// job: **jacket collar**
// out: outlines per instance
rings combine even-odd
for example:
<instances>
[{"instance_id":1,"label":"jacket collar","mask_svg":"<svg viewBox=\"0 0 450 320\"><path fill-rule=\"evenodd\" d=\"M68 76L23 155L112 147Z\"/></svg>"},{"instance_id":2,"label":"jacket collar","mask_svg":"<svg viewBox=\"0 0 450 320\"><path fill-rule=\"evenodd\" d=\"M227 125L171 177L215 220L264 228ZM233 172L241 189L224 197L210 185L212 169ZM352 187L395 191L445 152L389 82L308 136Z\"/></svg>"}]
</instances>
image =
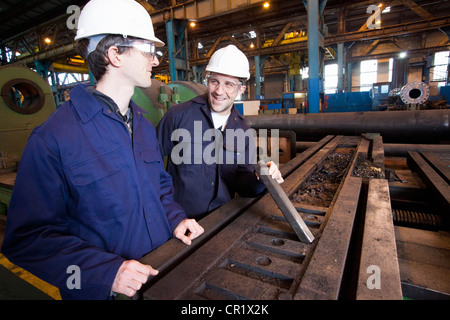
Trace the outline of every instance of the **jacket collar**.
<instances>
[{"instance_id":1,"label":"jacket collar","mask_svg":"<svg viewBox=\"0 0 450 320\"><path fill-rule=\"evenodd\" d=\"M102 112L106 115L111 116L109 107L102 103L86 90L89 85L78 85L73 88L69 94L72 103L81 120L85 123L91 120L98 112ZM130 107L132 108L133 114L137 114L148 113L138 106L132 101L130 101Z\"/></svg>"}]
</instances>

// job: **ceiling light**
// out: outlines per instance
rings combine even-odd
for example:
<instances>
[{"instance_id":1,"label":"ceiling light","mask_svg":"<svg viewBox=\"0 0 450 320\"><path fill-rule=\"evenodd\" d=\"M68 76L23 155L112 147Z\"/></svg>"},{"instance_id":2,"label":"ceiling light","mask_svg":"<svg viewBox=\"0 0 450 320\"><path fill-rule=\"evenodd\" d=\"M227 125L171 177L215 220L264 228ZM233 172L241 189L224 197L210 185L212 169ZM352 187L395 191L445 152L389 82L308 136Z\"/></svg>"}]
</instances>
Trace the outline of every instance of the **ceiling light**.
<instances>
[{"instance_id":1,"label":"ceiling light","mask_svg":"<svg viewBox=\"0 0 450 320\"><path fill-rule=\"evenodd\" d=\"M254 46L253 42L251 42L250 47L250 48L254 48Z\"/></svg>"},{"instance_id":2,"label":"ceiling light","mask_svg":"<svg viewBox=\"0 0 450 320\"><path fill-rule=\"evenodd\" d=\"M267 9L270 7L270 4L267 0L266 2L264 2L263 6L266 10Z\"/></svg>"},{"instance_id":3,"label":"ceiling light","mask_svg":"<svg viewBox=\"0 0 450 320\"><path fill-rule=\"evenodd\" d=\"M406 52L401 52L399 55L400 58L405 58L406 56Z\"/></svg>"},{"instance_id":4,"label":"ceiling light","mask_svg":"<svg viewBox=\"0 0 450 320\"><path fill-rule=\"evenodd\" d=\"M192 26L192 28L196 26L196 24L197 20L195 19L188 19L188 21L191 28Z\"/></svg>"},{"instance_id":5,"label":"ceiling light","mask_svg":"<svg viewBox=\"0 0 450 320\"><path fill-rule=\"evenodd\" d=\"M44 40L45 43L50 44L52 42L50 38L46 37Z\"/></svg>"}]
</instances>

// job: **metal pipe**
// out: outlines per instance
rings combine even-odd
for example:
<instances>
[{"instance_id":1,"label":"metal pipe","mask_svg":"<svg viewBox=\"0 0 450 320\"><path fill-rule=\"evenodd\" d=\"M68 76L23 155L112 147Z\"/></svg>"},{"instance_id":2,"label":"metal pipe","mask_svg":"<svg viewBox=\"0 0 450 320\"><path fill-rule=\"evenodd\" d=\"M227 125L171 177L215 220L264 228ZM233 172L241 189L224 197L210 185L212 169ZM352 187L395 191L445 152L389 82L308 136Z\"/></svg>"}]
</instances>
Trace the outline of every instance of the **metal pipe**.
<instances>
[{"instance_id":1,"label":"metal pipe","mask_svg":"<svg viewBox=\"0 0 450 320\"><path fill-rule=\"evenodd\" d=\"M385 156L400 156L407 157L408 151L425 152L450 153L450 144L410 144L388 143L383 143L384 153ZM304 141L296 141L296 152L300 153L304 151L310 147L316 144L318 142Z\"/></svg>"},{"instance_id":2,"label":"metal pipe","mask_svg":"<svg viewBox=\"0 0 450 320\"><path fill-rule=\"evenodd\" d=\"M408 141L431 143L434 141L449 140L450 136L450 129L449 125L450 117L450 109L441 109L439 110L390 111L351 112L333 113L303 114L288 114L245 116L244 117L249 126L255 129L269 129L290 130L295 132L299 141L302 138L320 138L330 134L339 135L359 135L363 133L379 133L383 138L384 142L401 141L401 142Z\"/></svg>"},{"instance_id":3,"label":"metal pipe","mask_svg":"<svg viewBox=\"0 0 450 320\"><path fill-rule=\"evenodd\" d=\"M60 55L66 54L75 51L75 43L69 43L71 44L64 45L36 54L34 54L25 58L17 60L10 65L26 65L30 63L35 63L33 62L47 59L51 59Z\"/></svg>"}]
</instances>

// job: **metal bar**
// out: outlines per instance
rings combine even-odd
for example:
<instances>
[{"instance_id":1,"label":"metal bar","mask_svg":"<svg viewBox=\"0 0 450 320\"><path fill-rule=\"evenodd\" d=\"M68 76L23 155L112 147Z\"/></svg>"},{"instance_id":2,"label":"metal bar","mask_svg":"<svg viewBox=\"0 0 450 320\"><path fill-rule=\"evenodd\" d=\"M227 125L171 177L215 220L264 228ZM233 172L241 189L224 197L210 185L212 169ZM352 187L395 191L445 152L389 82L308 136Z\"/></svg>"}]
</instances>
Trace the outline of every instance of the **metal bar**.
<instances>
[{"instance_id":1,"label":"metal bar","mask_svg":"<svg viewBox=\"0 0 450 320\"><path fill-rule=\"evenodd\" d=\"M448 232L438 232L425 230L421 230L414 228L396 226L395 229L396 242L401 274L403 296L413 299L422 300L450 300L450 278L448 277L450 266L450 237Z\"/></svg>"},{"instance_id":2,"label":"metal bar","mask_svg":"<svg viewBox=\"0 0 450 320\"><path fill-rule=\"evenodd\" d=\"M445 179L447 183L450 183L450 166L437 156L435 153L431 152L422 152L422 156L431 164L436 171L438 173ZM450 159L450 151L449 149L446 156ZM450 145L449 148L450 149Z\"/></svg>"},{"instance_id":3,"label":"metal bar","mask_svg":"<svg viewBox=\"0 0 450 320\"><path fill-rule=\"evenodd\" d=\"M426 185L436 192L441 204L446 210L446 215L444 218L449 218L450 206L450 185L428 164L421 156L418 152L408 152L407 165L413 170L417 171L420 176L423 180Z\"/></svg>"},{"instance_id":4,"label":"metal bar","mask_svg":"<svg viewBox=\"0 0 450 320\"><path fill-rule=\"evenodd\" d=\"M329 215L329 217L307 269L301 281L294 299L307 300L338 300L342 283L344 270L356 215L363 179L359 177L352 177L351 174L358 158L358 154L368 155L369 141L363 138L358 145L357 151L335 203Z\"/></svg>"},{"instance_id":5,"label":"metal bar","mask_svg":"<svg viewBox=\"0 0 450 320\"><path fill-rule=\"evenodd\" d=\"M385 168L385 161L383 144L383 140L381 136L377 136L373 139L371 156L374 163L376 165L381 169L384 176Z\"/></svg>"},{"instance_id":6,"label":"metal bar","mask_svg":"<svg viewBox=\"0 0 450 320\"><path fill-rule=\"evenodd\" d=\"M260 160L254 167L260 178L263 182L274 200L289 223L298 237L301 242L311 243L314 241L314 237L304 222L288 197L276 180L272 179L268 172L268 168L265 163L266 162Z\"/></svg>"},{"instance_id":7,"label":"metal bar","mask_svg":"<svg viewBox=\"0 0 450 320\"><path fill-rule=\"evenodd\" d=\"M400 273L398 259L389 193L389 185L387 180L383 179L370 179L369 184L361 253L358 283L356 295L356 300L402 300L402 295Z\"/></svg>"},{"instance_id":8,"label":"metal bar","mask_svg":"<svg viewBox=\"0 0 450 320\"><path fill-rule=\"evenodd\" d=\"M423 153L426 152L450 153L450 145L446 144L412 144L390 143L383 143L384 155L387 156L397 156L406 157L409 151L419 151ZM296 151L299 153L304 152L309 148L313 146L317 142L296 141Z\"/></svg>"},{"instance_id":9,"label":"metal bar","mask_svg":"<svg viewBox=\"0 0 450 320\"><path fill-rule=\"evenodd\" d=\"M196 250L209 239L217 233L258 200L257 198L246 198L238 197L230 201L226 204L214 211L198 222L203 227L205 231L201 236L194 240L189 247L177 239L173 238L161 246L146 255L140 259L141 263L150 265L159 271L158 276L150 277L145 285L141 289L141 293L161 278L182 261Z\"/></svg>"},{"instance_id":10,"label":"metal bar","mask_svg":"<svg viewBox=\"0 0 450 320\"><path fill-rule=\"evenodd\" d=\"M296 295L293 299L308 300L334 300L338 299L349 245L356 213L362 180L361 178L353 177L348 177L344 183L334 207L326 224L313 256L303 277Z\"/></svg>"}]
</instances>

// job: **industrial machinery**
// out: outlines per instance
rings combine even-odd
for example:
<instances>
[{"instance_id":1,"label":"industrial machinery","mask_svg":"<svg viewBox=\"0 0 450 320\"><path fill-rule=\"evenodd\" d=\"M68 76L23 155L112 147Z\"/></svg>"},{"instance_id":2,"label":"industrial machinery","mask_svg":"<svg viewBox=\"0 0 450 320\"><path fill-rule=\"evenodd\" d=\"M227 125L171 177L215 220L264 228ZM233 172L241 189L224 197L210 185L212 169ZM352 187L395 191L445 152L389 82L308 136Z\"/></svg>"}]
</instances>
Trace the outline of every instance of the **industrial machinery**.
<instances>
[{"instance_id":1,"label":"industrial machinery","mask_svg":"<svg viewBox=\"0 0 450 320\"><path fill-rule=\"evenodd\" d=\"M399 97L403 103L403 109L412 110L423 109L422 105L427 101L430 95L430 90L428 85L422 82L412 82L405 85L401 88L397 88L393 89L389 92L389 97ZM397 108L401 105L397 99L393 99L390 103L390 108Z\"/></svg>"},{"instance_id":2,"label":"industrial machinery","mask_svg":"<svg viewBox=\"0 0 450 320\"><path fill-rule=\"evenodd\" d=\"M49 84L35 72L25 67L11 66L0 67L0 90L1 94L0 103L0 170L2 178L0 182L0 215L6 213L15 180L15 171L30 134L33 129L43 123L56 109L52 91Z\"/></svg>"},{"instance_id":3,"label":"industrial machinery","mask_svg":"<svg viewBox=\"0 0 450 320\"><path fill-rule=\"evenodd\" d=\"M136 87L132 99L139 106L146 111L145 117L156 126L159 122L167 110L172 106L191 99L198 95L204 94L207 92L207 88L203 84L182 81L165 83L155 79L152 79L152 85L148 88L142 88Z\"/></svg>"},{"instance_id":4,"label":"industrial machinery","mask_svg":"<svg viewBox=\"0 0 450 320\"><path fill-rule=\"evenodd\" d=\"M435 100L442 97L436 96L430 97L430 88L426 83L420 82L411 82L399 88L391 89L391 82L380 82L378 83L373 83L372 87L369 91L353 92L344 92L325 95L326 105L323 112L346 112L398 110L412 110L435 109L435 103L428 104L428 100Z\"/></svg>"},{"instance_id":5,"label":"industrial machinery","mask_svg":"<svg viewBox=\"0 0 450 320\"><path fill-rule=\"evenodd\" d=\"M1 167L6 167L13 166L20 158L27 141L29 135L34 128L44 122L56 109L52 91L49 84L35 72L27 68L18 66L5 66L0 68L0 88L1 92L0 107L0 141Z\"/></svg>"},{"instance_id":6,"label":"industrial machinery","mask_svg":"<svg viewBox=\"0 0 450 320\"><path fill-rule=\"evenodd\" d=\"M408 163L435 192L430 194L411 177L401 174L402 179L394 178L385 163L382 137L328 135L280 168L286 182L260 198L235 198L199 221L206 231L188 247L176 239L172 239L139 260L159 270L158 275L151 278L134 298L173 300L290 300L381 299L424 298L448 299L450 288L447 274L449 251L427 245L427 252L439 252L441 259L424 258L417 241L423 231L430 238L440 233L426 233L426 230L448 230L448 214L450 207L450 197L445 179L440 175L449 175L444 160L450 153L449 147L444 155L429 152L409 152ZM413 192L419 205L428 198L424 208L438 213L410 214L412 202L405 202L403 189ZM421 278L419 271L434 266L436 271ZM285 212L287 207L289 215L298 219L293 223ZM401 228L419 225L419 229ZM289 203L281 203L279 199L288 199ZM295 224L303 229L296 231ZM447 227L441 224L446 219ZM400 226L394 229L394 222ZM445 235L440 241L446 241Z\"/></svg>"}]
</instances>

